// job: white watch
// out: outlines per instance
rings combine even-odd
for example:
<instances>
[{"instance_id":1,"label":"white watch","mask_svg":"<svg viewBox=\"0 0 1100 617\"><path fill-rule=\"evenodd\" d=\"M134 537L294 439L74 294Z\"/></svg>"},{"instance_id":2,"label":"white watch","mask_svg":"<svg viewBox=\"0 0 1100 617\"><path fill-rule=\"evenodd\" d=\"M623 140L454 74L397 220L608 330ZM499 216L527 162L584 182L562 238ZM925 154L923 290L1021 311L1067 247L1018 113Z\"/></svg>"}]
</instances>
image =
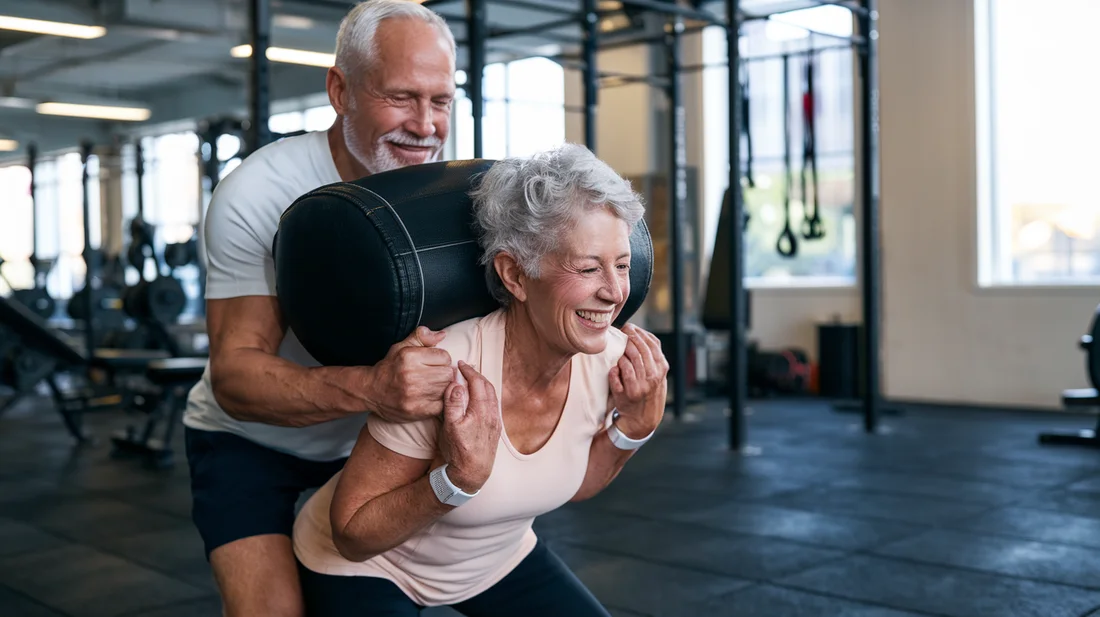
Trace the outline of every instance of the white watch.
<instances>
[{"instance_id":1,"label":"white watch","mask_svg":"<svg viewBox=\"0 0 1100 617\"><path fill-rule=\"evenodd\" d=\"M446 505L459 506L465 503L470 499L477 495L479 491L471 494L464 491L455 485L450 480L446 473L447 464L445 464L431 471L430 476L430 483L433 490L440 502Z\"/></svg>"},{"instance_id":2,"label":"white watch","mask_svg":"<svg viewBox=\"0 0 1100 617\"><path fill-rule=\"evenodd\" d=\"M615 424L611 424L607 431L608 436L615 447L621 450L636 450L646 443L655 433L656 429L648 435L640 439L632 439L621 432Z\"/></svg>"}]
</instances>

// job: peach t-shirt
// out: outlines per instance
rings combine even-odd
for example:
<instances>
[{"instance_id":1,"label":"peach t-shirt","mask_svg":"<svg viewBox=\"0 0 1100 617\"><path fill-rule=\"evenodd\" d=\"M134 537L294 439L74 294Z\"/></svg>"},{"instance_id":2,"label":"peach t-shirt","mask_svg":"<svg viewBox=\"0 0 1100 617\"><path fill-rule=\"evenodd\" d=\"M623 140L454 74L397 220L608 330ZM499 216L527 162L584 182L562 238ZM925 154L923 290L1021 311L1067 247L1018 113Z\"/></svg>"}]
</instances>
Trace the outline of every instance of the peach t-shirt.
<instances>
[{"instance_id":1,"label":"peach t-shirt","mask_svg":"<svg viewBox=\"0 0 1100 617\"><path fill-rule=\"evenodd\" d=\"M571 361L571 375L566 403L557 427L548 442L537 452L527 455L517 452L502 429L491 476L476 497L455 509L393 549L359 564L343 558L334 546L329 515L331 501L339 473L313 495L300 512L294 527L294 546L297 557L309 570L328 575L381 577L390 580L419 605L430 606L452 604L469 599L494 585L516 567L537 544L531 525L536 516L560 507L574 496L585 477L592 438L607 424L609 407L608 373L625 351L626 335L614 328L609 328L607 349L596 355L577 354ZM454 363L463 360L481 372L493 385L499 397L502 390L502 365L505 337L505 313L499 310L483 318L465 321L446 329L447 336L439 346L449 352ZM367 428L379 443L393 451L416 459L434 460L440 420L435 419L407 424L391 424L371 414Z\"/></svg>"}]
</instances>

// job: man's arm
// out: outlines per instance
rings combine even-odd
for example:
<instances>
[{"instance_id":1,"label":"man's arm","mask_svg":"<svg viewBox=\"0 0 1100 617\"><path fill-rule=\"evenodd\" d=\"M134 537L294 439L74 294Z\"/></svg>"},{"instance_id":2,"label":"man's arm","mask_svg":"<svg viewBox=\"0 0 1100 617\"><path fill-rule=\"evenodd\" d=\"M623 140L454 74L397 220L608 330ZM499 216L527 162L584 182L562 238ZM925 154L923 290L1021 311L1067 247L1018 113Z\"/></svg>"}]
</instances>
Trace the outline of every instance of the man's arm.
<instances>
[{"instance_id":1,"label":"man's arm","mask_svg":"<svg viewBox=\"0 0 1100 617\"><path fill-rule=\"evenodd\" d=\"M442 333L431 333L424 327L392 348L386 358L373 367L304 367L279 357L278 350L287 330L275 296L245 296L207 301L207 324L210 341L210 371L215 400L228 414L238 420L293 427L308 426L367 411L375 412L397 423L440 414L442 410L442 394L453 374L448 352L423 345L433 345L442 340Z\"/></svg>"},{"instance_id":2,"label":"man's arm","mask_svg":"<svg viewBox=\"0 0 1100 617\"><path fill-rule=\"evenodd\" d=\"M427 474L432 461L403 455L389 449L374 438L369 426L363 429L338 482L332 500L330 515L334 544L342 556L351 561L360 562L398 546L454 508L439 501L432 488ZM469 391L455 381L448 389L438 444L439 455L448 466L447 475L454 484L466 492L475 493L483 486L491 473L501 430L495 391L486 379L463 362L458 366L469 385ZM407 425L397 429L412 433L423 430L422 426ZM379 429L389 433L395 430L391 427ZM434 445L421 443L419 449ZM421 442L427 441L421 431Z\"/></svg>"}]
</instances>

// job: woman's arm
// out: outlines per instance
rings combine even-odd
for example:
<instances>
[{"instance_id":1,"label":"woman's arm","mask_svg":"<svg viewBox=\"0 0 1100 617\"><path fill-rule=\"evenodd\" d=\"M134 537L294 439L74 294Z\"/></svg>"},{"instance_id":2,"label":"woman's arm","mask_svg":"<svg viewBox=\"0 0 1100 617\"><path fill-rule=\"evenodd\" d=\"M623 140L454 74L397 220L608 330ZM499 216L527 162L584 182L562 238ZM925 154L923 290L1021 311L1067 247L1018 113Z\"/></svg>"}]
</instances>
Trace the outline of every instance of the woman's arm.
<instances>
[{"instance_id":1,"label":"woman's arm","mask_svg":"<svg viewBox=\"0 0 1100 617\"><path fill-rule=\"evenodd\" d=\"M657 337L630 324L623 328L629 338L624 354L609 375L612 405L620 412L615 424L626 437L636 440L644 439L655 430L662 420L667 396L666 378L668 367ZM605 429L601 429L594 437L590 449L586 474L581 487L570 501L583 501L596 495L612 482L636 450L621 450L613 444Z\"/></svg>"},{"instance_id":2,"label":"woman's arm","mask_svg":"<svg viewBox=\"0 0 1100 617\"><path fill-rule=\"evenodd\" d=\"M454 508L440 502L433 491L428 474L432 461L399 454L379 443L365 426L337 484L330 512L334 544L342 556L351 561L363 561L398 546ZM459 488L469 493L476 493L490 476L500 431L495 393L488 381L461 362L460 369L470 385L469 396L464 387L455 382L447 388L444 407L444 424L440 433L439 451L442 458L448 465L447 476ZM406 424L402 430L414 430L413 426Z\"/></svg>"}]
</instances>

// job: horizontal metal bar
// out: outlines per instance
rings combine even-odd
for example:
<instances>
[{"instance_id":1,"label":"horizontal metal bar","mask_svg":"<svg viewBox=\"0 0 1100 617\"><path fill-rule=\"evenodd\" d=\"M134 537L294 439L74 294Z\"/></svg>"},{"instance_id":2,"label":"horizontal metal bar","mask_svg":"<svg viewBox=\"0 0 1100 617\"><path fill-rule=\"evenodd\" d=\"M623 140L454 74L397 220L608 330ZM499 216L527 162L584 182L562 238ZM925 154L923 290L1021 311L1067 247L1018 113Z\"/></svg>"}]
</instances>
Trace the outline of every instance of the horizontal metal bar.
<instances>
[{"instance_id":1,"label":"horizontal metal bar","mask_svg":"<svg viewBox=\"0 0 1100 617\"><path fill-rule=\"evenodd\" d=\"M522 35L537 35L546 38L553 38L560 39L565 38L570 42L580 43L584 39L579 35L566 35L552 34L544 31L567 26L579 26L579 19L573 17L542 23L520 28L490 28L488 38L499 38Z\"/></svg>"},{"instance_id":2,"label":"horizontal metal bar","mask_svg":"<svg viewBox=\"0 0 1100 617\"><path fill-rule=\"evenodd\" d=\"M820 47L813 49L787 52L746 57L741 55L741 60L745 62L754 62L781 59L785 56L788 57L798 57L811 55L822 52L846 50L851 50L853 45L834 45L826 47ZM728 69L727 63L724 61L720 62L688 65L681 67L681 71L686 72L697 72L703 70L714 68Z\"/></svg>"},{"instance_id":3,"label":"horizontal metal bar","mask_svg":"<svg viewBox=\"0 0 1100 617\"><path fill-rule=\"evenodd\" d=\"M680 6L675 4L663 2L659 0L620 0L624 7L629 6L648 10L659 13L707 22L713 25L726 26L726 20L709 13Z\"/></svg>"},{"instance_id":4,"label":"horizontal metal bar","mask_svg":"<svg viewBox=\"0 0 1100 617\"><path fill-rule=\"evenodd\" d=\"M519 8L525 8L552 14L560 15L571 16L578 20L581 18L581 14L571 9L559 6L555 6L539 2L524 0L490 0L490 6L498 5L511 6Z\"/></svg>"},{"instance_id":5,"label":"horizontal metal bar","mask_svg":"<svg viewBox=\"0 0 1100 617\"><path fill-rule=\"evenodd\" d=\"M863 15L865 11L862 7L850 5L853 0L810 0L816 4L811 7L801 7L761 14L748 14L743 11L740 14L742 23L765 20L775 16L797 11L823 6L837 6L848 9L855 14Z\"/></svg>"}]
</instances>

